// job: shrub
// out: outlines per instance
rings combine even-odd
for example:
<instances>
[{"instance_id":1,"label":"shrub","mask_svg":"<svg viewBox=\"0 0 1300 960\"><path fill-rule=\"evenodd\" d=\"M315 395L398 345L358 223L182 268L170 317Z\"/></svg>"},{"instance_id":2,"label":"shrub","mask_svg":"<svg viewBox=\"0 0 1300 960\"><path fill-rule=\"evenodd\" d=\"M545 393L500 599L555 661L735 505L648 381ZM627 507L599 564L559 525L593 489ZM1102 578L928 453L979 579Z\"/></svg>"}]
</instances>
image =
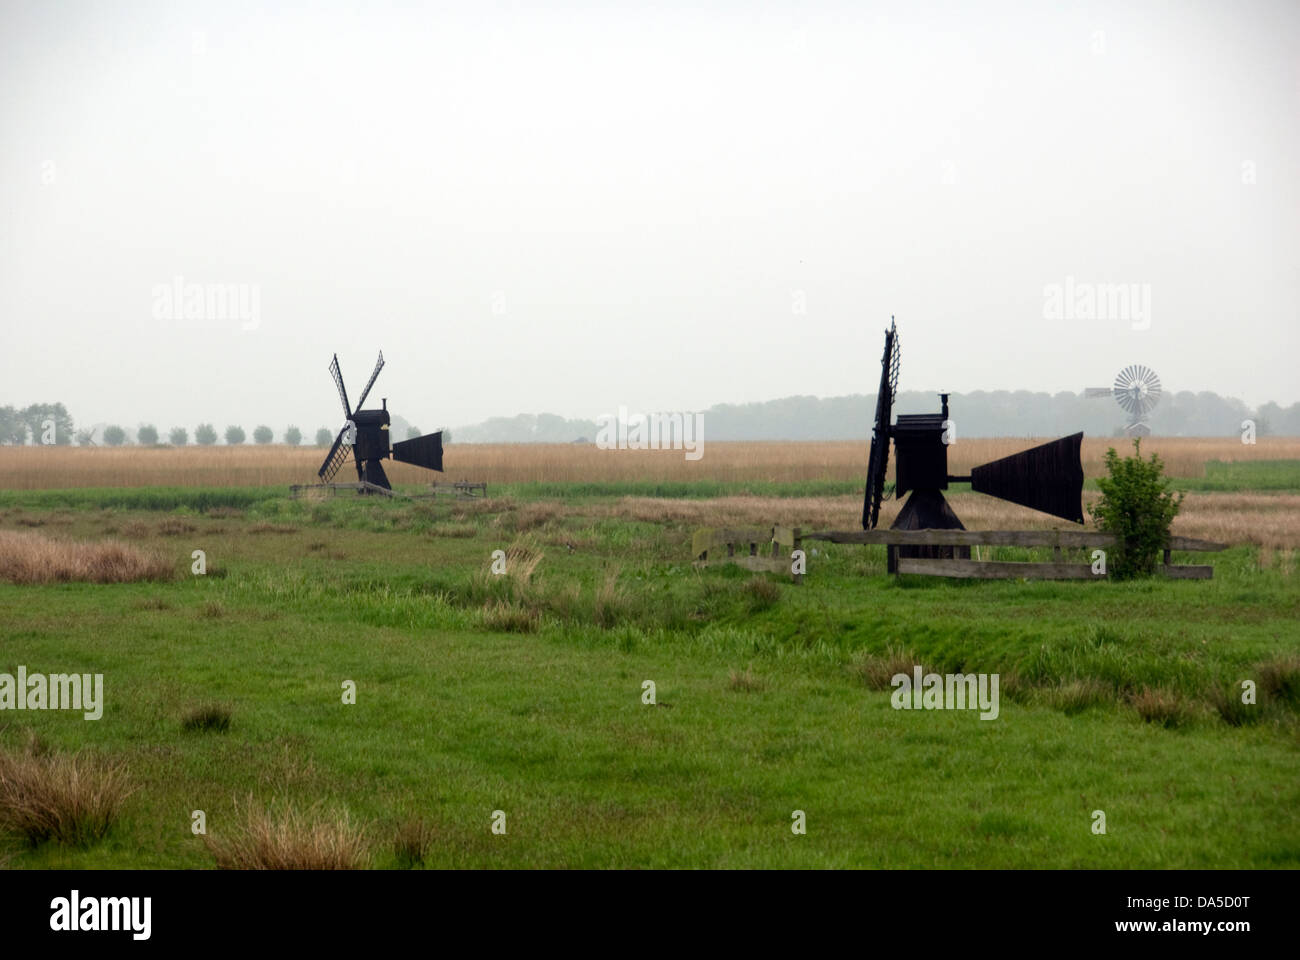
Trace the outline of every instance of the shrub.
<instances>
[{"instance_id":1,"label":"shrub","mask_svg":"<svg viewBox=\"0 0 1300 960\"><path fill-rule=\"evenodd\" d=\"M140 426L137 430L137 442L143 445L154 445L158 443L159 435L156 427L150 424Z\"/></svg>"},{"instance_id":2,"label":"shrub","mask_svg":"<svg viewBox=\"0 0 1300 960\"><path fill-rule=\"evenodd\" d=\"M0 753L0 824L35 845L47 841L73 846L87 846L103 837L117 819L121 806L132 792L122 766L101 763L79 754L61 755L45 750L30 749L24 753Z\"/></svg>"},{"instance_id":3,"label":"shrub","mask_svg":"<svg viewBox=\"0 0 1300 960\"><path fill-rule=\"evenodd\" d=\"M169 442L174 446L185 446L188 442L188 433L184 427L173 427L169 433Z\"/></svg>"},{"instance_id":4,"label":"shrub","mask_svg":"<svg viewBox=\"0 0 1300 960\"><path fill-rule=\"evenodd\" d=\"M214 427L210 424L199 424L195 431L195 438L197 443L201 445L211 445L217 443L218 435Z\"/></svg>"},{"instance_id":5,"label":"shrub","mask_svg":"<svg viewBox=\"0 0 1300 960\"><path fill-rule=\"evenodd\" d=\"M1100 529L1115 535L1116 545L1107 561L1109 575L1120 580L1152 575L1155 569L1159 553L1168 545L1171 524L1181 507L1183 494L1173 494L1163 476L1163 462L1153 453L1148 461L1140 455L1140 438L1134 438L1134 455L1120 459L1114 448L1109 449L1106 456L1107 477L1098 480L1102 498L1089 509Z\"/></svg>"},{"instance_id":6,"label":"shrub","mask_svg":"<svg viewBox=\"0 0 1300 960\"><path fill-rule=\"evenodd\" d=\"M236 445L241 444L245 441L246 437L245 431L240 427L236 425L231 425L226 428L224 435L227 445Z\"/></svg>"}]
</instances>

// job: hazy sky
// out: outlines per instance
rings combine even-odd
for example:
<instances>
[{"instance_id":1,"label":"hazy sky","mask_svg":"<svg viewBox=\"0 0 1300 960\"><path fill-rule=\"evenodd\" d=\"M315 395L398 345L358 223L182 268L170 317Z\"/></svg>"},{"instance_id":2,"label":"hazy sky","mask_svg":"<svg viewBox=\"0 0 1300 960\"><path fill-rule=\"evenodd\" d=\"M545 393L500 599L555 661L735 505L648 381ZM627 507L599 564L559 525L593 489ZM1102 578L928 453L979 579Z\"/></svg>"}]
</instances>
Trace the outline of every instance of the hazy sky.
<instances>
[{"instance_id":1,"label":"hazy sky","mask_svg":"<svg viewBox=\"0 0 1300 960\"><path fill-rule=\"evenodd\" d=\"M337 427L342 415L325 367L336 350L355 400L381 347L388 362L373 395L426 430L526 411L590 417L618 408L672 411L800 394L874 392L884 326L896 315L903 349L901 389L1072 389L1107 385L1130 362L1154 367L1167 390L1211 390L1255 403L1300 401L1300 3L1280 2L937 4L487 4L3 3L0 8L0 404L63 400L79 422ZM168 307L159 294L176 281L203 286L239 283L256 322ZM1051 313L1049 287L1136 284L1131 309Z\"/></svg>"}]
</instances>

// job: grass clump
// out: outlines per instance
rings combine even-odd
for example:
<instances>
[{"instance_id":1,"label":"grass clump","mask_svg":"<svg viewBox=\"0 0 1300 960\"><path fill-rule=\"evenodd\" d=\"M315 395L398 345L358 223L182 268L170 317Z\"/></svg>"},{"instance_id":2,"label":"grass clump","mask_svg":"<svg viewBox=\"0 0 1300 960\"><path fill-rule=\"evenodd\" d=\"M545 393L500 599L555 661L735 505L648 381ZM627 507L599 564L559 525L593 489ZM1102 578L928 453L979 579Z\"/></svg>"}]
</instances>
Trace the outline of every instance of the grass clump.
<instances>
[{"instance_id":1,"label":"grass clump","mask_svg":"<svg viewBox=\"0 0 1300 960\"><path fill-rule=\"evenodd\" d=\"M1192 719L1191 706L1178 694L1159 688L1144 687L1130 696L1130 702L1144 721L1172 729L1186 724Z\"/></svg>"},{"instance_id":2,"label":"grass clump","mask_svg":"<svg viewBox=\"0 0 1300 960\"><path fill-rule=\"evenodd\" d=\"M25 531L0 531L0 579L22 585L65 582L120 583L171 579L174 575L173 564L164 557L115 541L90 542L57 540L37 533Z\"/></svg>"},{"instance_id":3,"label":"grass clump","mask_svg":"<svg viewBox=\"0 0 1300 960\"><path fill-rule=\"evenodd\" d=\"M219 868L251 870L336 870L361 869L368 865L369 856L364 833L346 813L328 813L318 806L302 811L290 808L277 814L250 804L241 823L225 836L204 835L204 842Z\"/></svg>"},{"instance_id":4,"label":"grass clump","mask_svg":"<svg viewBox=\"0 0 1300 960\"><path fill-rule=\"evenodd\" d=\"M233 711L229 705L218 703L205 703L194 707L186 712L181 721L181 729L187 732L225 732L230 728Z\"/></svg>"},{"instance_id":5,"label":"grass clump","mask_svg":"<svg viewBox=\"0 0 1300 960\"><path fill-rule=\"evenodd\" d=\"M133 791L122 766L98 761L82 754L57 754L35 739L24 752L0 752L0 825L10 832L22 837L32 846L49 841L68 846L85 847L103 838L118 819L122 805Z\"/></svg>"},{"instance_id":6,"label":"grass clump","mask_svg":"<svg viewBox=\"0 0 1300 960\"><path fill-rule=\"evenodd\" d=\"M411 869L422 865L426 859L435 839L435 832L431 825L420 817L408 817L399 824L393 842L393 851L399 866L404 869Z\"/></svg>"}]
</instances>

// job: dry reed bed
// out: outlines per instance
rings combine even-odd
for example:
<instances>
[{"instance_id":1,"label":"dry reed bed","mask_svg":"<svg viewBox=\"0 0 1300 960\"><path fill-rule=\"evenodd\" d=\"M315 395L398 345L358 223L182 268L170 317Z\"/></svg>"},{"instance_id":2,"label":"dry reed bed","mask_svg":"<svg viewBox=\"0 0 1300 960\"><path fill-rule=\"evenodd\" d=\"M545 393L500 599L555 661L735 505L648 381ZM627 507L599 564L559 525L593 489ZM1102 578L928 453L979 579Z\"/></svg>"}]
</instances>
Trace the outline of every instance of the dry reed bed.
<instances>
[{"instance_id":1,"label":"dry reed bed","mask_svg":"<svg viewBox=\"0 0 1300 960\"><path fill-rule=\"evenodd\" d=\"M688 462L681 451L619 451L574 444L453 444L446 449L444 480L482 480L491 483L646 481L650 482L858 480L866 468L867 448L864 442L706 442L702 459ZM249 486L312 483L325 452L316 447L269 446L142 448L0 447L0 489L148 486ZM1252 446L1231 438L1148 438L1143 447L1164 457L1169 476L1200 477L1208 460L1300 459L1300 438L1264 437ZM1023 450L1041 441L1012 438L961 439L949 449L950 472L965 475L972 466ZM1127 453L1127 440L1085 437L1082 453L1085 476L1104 475L1104 454L1110 446ZM417 467L391 462L385 467L394 483L425 483L434 475ZM349 465L340 474L340 480L353 476Z\"/></svg>"},{"instance_id":2,"label":"dry reed bed","mask_svg":"<svg viewBox=\"0 0 1300 960\"><path fill-rule=\"evenodd\" d=\"M174 574L173 562L158 554L116 541L88 542L56 539L31 531L0 530L0 581L22 584L80 581L99 583L114 583L170 579Z\"/></svg>"}]
</instances>

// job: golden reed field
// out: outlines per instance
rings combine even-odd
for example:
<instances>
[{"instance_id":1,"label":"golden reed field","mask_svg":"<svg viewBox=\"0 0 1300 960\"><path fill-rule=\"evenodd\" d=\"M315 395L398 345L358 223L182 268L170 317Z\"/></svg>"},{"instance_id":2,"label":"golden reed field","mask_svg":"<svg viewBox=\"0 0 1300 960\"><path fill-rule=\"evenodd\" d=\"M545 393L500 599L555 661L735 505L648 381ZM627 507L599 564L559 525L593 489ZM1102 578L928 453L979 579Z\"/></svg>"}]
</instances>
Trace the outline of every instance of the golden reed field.
<instances>
[{"instance_id":1,"label":"golden reed field","mask_svg":"<svg viewBox=\"0 0 1300 960\"><path fill-rule=\"evenodd\" d=\"M702 460L686 461L682 451L611 451L588 445L552 444L497 445L457 444L447 447L444 475L389 461L385 468L395 484L421 484L436 479L482 481L490 485L534 482L863 481L868 448L861 442L707 442ZM325 452L317 447L253 446L228 447L136 448L0 447L0 489L138 486L248 486L311 483ZM860 495L792 498L741 495L695 500L622 496L616 503L583 507L587 511L655 521L671 520L698 525L765 525L773 523L843 529L856 527L861 507ZM1175 533L1236 544L1247 543L1287 551L1300 546L1300 493L1235 492L1189 493L1174 526ZM1171 477L1201 477L1208 461L1300 459L1300 438L1260 438L1256 445L1244 445L1234 438L1147 438L1143 452L1159 452ZM948 499L970 529L1020 529L1070 526L1054 518L978 494L954 493ZM950 448L949 467L954 474L966 474L972 466L1029 448L1040 440L1009 438L961 440ZM1112 446L1126 454L1131 448L1127 440L1085 437L1082 458L1086 477L1103 476L1105 451ZM882 507L881 524L887 527L899 507L892 499ZM355 476L350 464L338 476L341 481ZM1085 490L1085 503L1095 500L1096 491ZM552 505L536 507L564 512L568 507Z\"/></svg>"},{"instance_id":2,"label":"golden reed field","mask_svg":"<svg viewBox=\"0 0 1300 960\"><path fill-rule=\"evenodd\" d=\"M384 466L394 484L425 483L432 479L482 481L489 483L647 481L651 482L860 480L866 471L867 443L849 442L707 442L701 460L687 461L682 451L633 451L601 450L592 445L552 444L454 444L447 446L442 475L391 461ZM313 447L239 445L177 448L103 447L0 447L0 489L141 486L242 486L311 483L326 451ZM1171 477L1201 477L1209 460L1300 459L1300 438L1263 438L1248 446L1233 438L1147 438L1142 452L1159 452ZM1029 448L1042 440L1010 438L963 439L949 448L949 471L957 475L967 474L971 467ZM1108 447L1129 453L1129 440L1085 437L1082 451L1085 476L1094 477L1104 474L1103 458ZM338 474L339 481L356 477L349 464Z\"/></svg>"}]
</instances>

